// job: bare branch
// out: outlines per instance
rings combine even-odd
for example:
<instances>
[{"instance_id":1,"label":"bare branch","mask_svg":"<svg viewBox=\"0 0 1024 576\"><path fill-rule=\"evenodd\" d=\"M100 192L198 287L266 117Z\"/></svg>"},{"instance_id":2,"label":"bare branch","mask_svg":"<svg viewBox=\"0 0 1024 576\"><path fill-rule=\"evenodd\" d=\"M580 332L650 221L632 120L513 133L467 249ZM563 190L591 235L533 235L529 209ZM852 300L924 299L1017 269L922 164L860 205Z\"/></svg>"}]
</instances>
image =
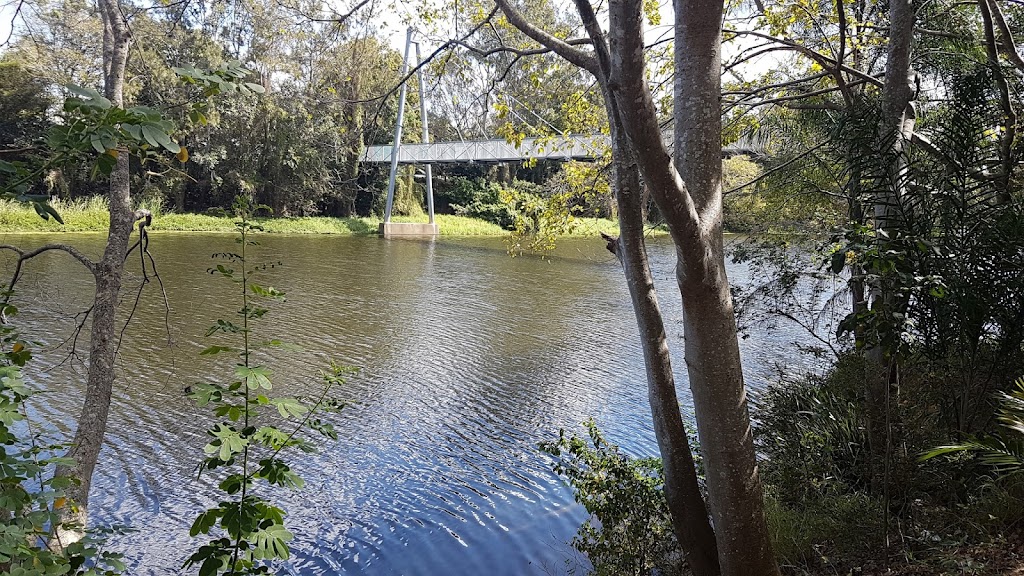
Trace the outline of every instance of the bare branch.
<instances>
[{"instance_id":1,"label":"bare branch","mask_svg":"<svg viewBox=\"0 0 1024 576\"><path fill-rule=\"evenodd\" d=\"M732 30L726 29L722 31L726 34L749 36L772 41L790 50L802 54L818 63L823 68L843 72L879 87L883 87L883 82L879 78L839 63L834 59L793 41L773 36L762 32L751 30Z\"/></svg>"},{"instance_id":2,"label":"bare branch","mask_svg":"<svg viewBox=\"0 0 1024 576\"><path fill-rule=\"evenodd\" d=\"M797 100L801 100L816 96L823 95L839 91L841 91L840 87L836 86L803 93L793 94L771 98L758 100L753 102L744 102L749 96L731 103L731 107L740 106L745 106L754 107L763 105L779 103Z\"/></svg>"},{"instance_id":3,"label":"bare branch","mask_svg":"<svg viewBox=\"0 0 1024 576\"><path fill-rule=\"evenodd\" d=\"M3 310L9 303L14 291L17 281L20 279L24 262L46 252L53 251L62 251L69 254L81 263L95 277L97 267L91 260L72 246L63 244L48 244L30 251L26 251L16 246L10 245L0 245L0 251L5 250L15 252L18 256L13 274L4 291L2 306L0 306L0 323L7 323L7 318L3 315Z\"/></svg>"},{"instance_id":4,"label":"bare branch","mask_svg":"<svg viewBox=\"0 0 1024 576\"><path fill-rule=\"evenodd\" d=\"M787 161L764 172L757 177L747 182L737 186L723 193L723 196L727 196L745 188L755 184L766 178L772 174L783 169L813 153L827 144L827 142L821 142Z\"/></svg>"},{"instance_id":5,"label":"bare branch","mask_svg":"<svg viewBox=\"0 0 1024 576\"><path fill-rule=\"evenodd\" d=\"M19 0L11 17L10 24L10 30L3 42L0 42L0 47L7 47L14 35L15 23L19 17L25 2L25 0Z\"/></svg>"},{"instance_id":6,"label":"bare branch","mask_svg":"<svg viewBox=\"0 0 1024 576\"><path fill-rule=\"evenodd\" d=\"M134 303L123 325L119 335L115 355L117 354L124 339L124 334L131 322L138 307L144 287L151 281L147 269L147 257L151 266L153 275L158 281L163 299L165 311L165 327L168 338L168 344L171 345L171 335L169 323L170 308L165 288L157 270L155 260L148 249L149 244L148 227L152 221L152 216L149 211L140 209L135 212L135 218L138 222L139 238L127 252L125 260L135 248L139 249L142 278L135 297Z\"/></svg>"},{"instance_id":7,"label":"bare branch","mask_svg":"<svg viewBox=\"0 0 1024 576\"><path fill-rule=\"evenodd\" d=\"M593 55L578 49L537 26L526 18L510 4L509 0L495 0L495 4L499 7L511 24L535 41L575 65L598 75L598 64Z\"/></svg>"},{"instance_id":8,"label":"bare branch","mask_svg":"<svg viewBox=\"0 0 1024 576\"><path fill-rule=\"evenodd\" d=\"M506 53L512 54L518 57L548 54L553 52L550 48L544 47L532 49L519 49L501 44L503 45L494 48L484 49L480 48L462 40L454 40L450 43L464 48L470 52L482 58L486 58L495 54ZM585 45L593 43L589 38L565 39L565 43L572 46Z\"/></svg>"},{"instance_id":9,"label":"bare branch","mask_svg":"<svg viewBox=\"0 0 1024 576\"><path fill-rule=\"evenodd\" d=\"M71 334L55 347L55 350L67 345L70 340L71 345L67 355L57 366L61 366L69 361L73 358L79 358L77 352L77 342L86 322L95 307L91 305L89 308L76 314L72 318L77 319L75 328Z\"/></svg>"},{"instance_id":10,"label":"bare branch","mask_svg":"<svg viewBox=\"0 0 1024 576\"><path fill-rule=\"evenodd\" d=\"M460 38L446 41L425 58L409 69L405 75L389 89L380 95L364 99L342 100L346 103L353 104L379 102L383 105L383 100L396 93L403 85L437 57L441 54L466 41L470 37L482 28L490 23L490 21L497 12L499 8L493 8L484 19L466 34ZM374 116L374 122L380 112L380 105Z\"/></svg>"}]
</instances>

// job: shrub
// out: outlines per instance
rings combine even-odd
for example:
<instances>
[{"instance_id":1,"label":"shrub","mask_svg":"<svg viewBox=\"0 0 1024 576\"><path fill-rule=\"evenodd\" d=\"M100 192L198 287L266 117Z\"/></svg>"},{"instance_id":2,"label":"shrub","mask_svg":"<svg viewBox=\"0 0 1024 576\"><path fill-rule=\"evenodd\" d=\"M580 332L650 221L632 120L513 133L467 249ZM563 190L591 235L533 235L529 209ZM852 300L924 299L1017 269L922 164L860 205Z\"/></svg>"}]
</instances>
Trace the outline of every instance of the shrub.
<instances>
[{"instance_id":1,"label":"shrub","mask_svg":"<svg viewBox=\"0 0 1024 576\"><path fill-rule=\"evenodd\" d=\"M489 183L481 178L472 180L465 178L457 178L454 183L444 194L444 200L453 212L458 215L481 219L498 225L504 228L510 227L514 222L515 217L509 206L500 200L500 196L502 188L498 183Z\"/></svg>"},{"instance_id":2,"label":"shrub","mask_svg":"<svg viewBox=\"0 0 1024 576\"><path fill-rule=\"evenodd\" d=\"M824 376L810 374L794 379L783 379L779 384L771 386L755 402L756 416L755 435L759 450L764 457L762 472L766 483L785 488L779 496L787 501L801 500L812 494L820 494L833 490L861 489L869 482L866 432L862 424L861 391L863 384L863 361L858 355L843 356L832 370Z\"/></svg>"},{"instance_id":3,"label":"shrub","mask_svg":"<svg viewBox=\"0 0 1024 576\"><path fill-rule=\"evenodd\" d=\"M11 325L5 322L0 325L0 573L16 576L38 576L56 574L75 576L113 576L124 570L120 555L102 550L104 530L87 530L85 537L75 542L62 542L59 535L79 530L83 527L62 521L61 512L76 505L64 493L75 479L53 476L53 466L71 463L70 459L53 455L68 450L68 444L40 444L41 435L28 426L26 403L34 392L23 378L21 369L31 357L28 347ZM16 313L16 308L5 301L0 304L0 314L6 318Z\"/></svg>"},{"instance_id":4,"label":"shrub","mask_svg":"<svg viewBox=\"0 0 1024 576\"><path fill-rule=\"evenodd\" d=\"M588 433L587 438L569 437L561 429L558 441L541 443L541 450L558 458L553 467L554 471L566 479L574 491L575 500L584 506L590 516L580 528L572 542L575 549L588 557L596 574L615 576L629 574L638 575L655 573L670 574L681 572L682 555L675 538L663 489L664 480L662 463L659 458L632 458L622 453L617 446L607 442L592 419L584 423Z\"/></svg>"}]
</instances>

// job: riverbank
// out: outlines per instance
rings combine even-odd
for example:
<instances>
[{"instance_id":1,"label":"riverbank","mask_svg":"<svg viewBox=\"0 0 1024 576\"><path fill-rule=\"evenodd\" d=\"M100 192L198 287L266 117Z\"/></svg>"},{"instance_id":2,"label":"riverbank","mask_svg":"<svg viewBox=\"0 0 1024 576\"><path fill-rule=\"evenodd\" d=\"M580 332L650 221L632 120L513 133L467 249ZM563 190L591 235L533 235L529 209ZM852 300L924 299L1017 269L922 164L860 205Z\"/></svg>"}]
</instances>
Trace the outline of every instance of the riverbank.
<instances>
[{"instance_id":1,"label":"riverbank","mask_svg":"<svg viewBox=\"0 0 1024 576\"><path fill-rule=\"evenodd\" d=\"M106 204L100 199L69 202L56 201L54 207L64 220L63 226L54 220L43 220L31 207L10 201L0 201L0 234L79 232L107 232L109 222ZM288 234L372 235L377 233L380 217L291 217L258 219L267 233ZM150 208L155 215L150 231L187 232L231 233L236 231L233 217L206 214L168 213ZM509 232L490 222L463 216L437 214L436 219L442 236L505 236ZM601 232L617 234L617 224L614 220L580 218L567 236L596 236ZM425 216L415 218L395 215L396 222L425 221Z\"/></svg>"}]
</instances>

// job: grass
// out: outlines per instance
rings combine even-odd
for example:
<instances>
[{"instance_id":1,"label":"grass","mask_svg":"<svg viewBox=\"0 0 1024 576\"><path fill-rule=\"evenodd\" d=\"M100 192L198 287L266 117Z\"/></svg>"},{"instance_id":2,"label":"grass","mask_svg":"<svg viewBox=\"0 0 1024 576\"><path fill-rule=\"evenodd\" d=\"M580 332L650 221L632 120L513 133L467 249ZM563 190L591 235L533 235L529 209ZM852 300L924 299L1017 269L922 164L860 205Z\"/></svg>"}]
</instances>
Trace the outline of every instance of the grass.
<instances>
[{"instance_id":1,"label":"grass","mask_svg":"<svg viewBox=\"0 0 1024 576\"><path fill-rule=\"evenodd\" d=\"M31 207L17 202L0 200L0 233L105 232L109 222L106 201L100 197L68 201L56 200L52 204L65 221L64 225L39 217ZM295 234L375 235L381 220L377 217L291 217L260 219L260 223L268 233ZM144 206L152 211L155 217L150 231L235 233L234 219L229 216L166 212L155 206ZM459 237L478 236L500 237L507 235L508 231L493 223L469 217L438 213L435 219L442 235ZM575 218L573 227L561 237L594 237L602 232L612 235L618 235L617 220L593 218ZM426 215L416 216L396 216L392 219L397 222L426 222ZM653 234L664 233L659 229L650 229Z\"/></svg>"},{"instance_id":2,"label":"grass","mask_svg":"<svg viewBox=\"0 0 1024 576\"><path fill-rule=\"evenodd\" d=\"M89 199L53 202L54 207L64 220L64 226L53 220L42 220L30 206L11 201L0 201L0 233L91 232L106 232L109 222L106 201L95 196ZM372 217L298 217L294 218L264 218L260 222L267 232L285 234L313 234L368 235L377 233L380 218ZM164 213L160 210L149 207L155 216L150 230L158 231L235 232L234 218L227 216L184 213ZM451 215L437 215L436 220L443 236L501 236L508 233L495 224L471 218ZM394 220L398 222L425 221L425 217L396 216Z\"/></svg>"}]
</instances>

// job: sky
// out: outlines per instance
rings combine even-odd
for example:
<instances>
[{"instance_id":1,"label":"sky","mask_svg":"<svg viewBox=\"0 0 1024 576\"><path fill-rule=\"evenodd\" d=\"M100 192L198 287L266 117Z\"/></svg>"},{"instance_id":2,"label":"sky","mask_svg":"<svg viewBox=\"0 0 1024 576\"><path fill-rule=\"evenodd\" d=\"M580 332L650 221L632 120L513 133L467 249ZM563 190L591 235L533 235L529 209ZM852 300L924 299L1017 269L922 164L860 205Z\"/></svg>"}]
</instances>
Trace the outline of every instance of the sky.
<instances>
[{"instance_id":1,"label":"sky","mask_svg":"<svg viewBox=\"0 0 1024 576\"><path fill-rule=\"evenodd\" d=\"M11 33L11 26L13 17L15 13L18 2L15 0L0 0L0 42L5 41Z\"/></svg>"}]
</instances>

